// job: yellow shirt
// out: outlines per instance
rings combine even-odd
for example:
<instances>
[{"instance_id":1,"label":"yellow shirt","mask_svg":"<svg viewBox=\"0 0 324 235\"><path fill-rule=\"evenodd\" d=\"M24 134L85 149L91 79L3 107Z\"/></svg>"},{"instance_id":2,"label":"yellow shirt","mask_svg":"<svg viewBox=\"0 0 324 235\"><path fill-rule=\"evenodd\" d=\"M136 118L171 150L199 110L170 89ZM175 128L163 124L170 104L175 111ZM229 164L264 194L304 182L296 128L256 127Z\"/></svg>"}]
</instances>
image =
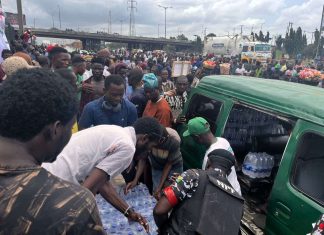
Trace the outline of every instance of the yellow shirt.
<instances>
[{"instance_id":1,"label":"yellow shirt","mask_svg":"<svg viewBox=\"0 0 324 235\"><path fill-rule=\"evenodd\" d=\"M76 133L77 131L78 133L78 126L76 121L72 128L72 134Z\"/></svg>"}]
</instances>

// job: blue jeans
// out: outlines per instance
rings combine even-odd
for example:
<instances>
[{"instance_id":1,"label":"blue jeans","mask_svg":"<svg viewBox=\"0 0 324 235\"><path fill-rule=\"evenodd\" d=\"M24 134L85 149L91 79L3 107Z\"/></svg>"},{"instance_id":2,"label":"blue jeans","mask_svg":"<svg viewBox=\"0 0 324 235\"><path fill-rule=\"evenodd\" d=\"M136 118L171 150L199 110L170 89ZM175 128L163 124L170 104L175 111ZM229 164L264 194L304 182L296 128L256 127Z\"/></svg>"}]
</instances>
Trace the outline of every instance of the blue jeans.
<instances>
[{"instance_id":1,"label":"blue jeans","mask_svg":"<svg viewBox=\"0 0 324 235\"><path fill-rule=\"evenodd\" d=\"M162 176L163 168L162 170L158 169L156 169L152 167L152 173L153 189L153 193L159 185L160 184L160 180ZM183 168L182 164L177 164L173 166L172 167L168 175L168 177L172 176L174 174L172 173L177 173L181 174L183 172Z\"/></svg>"}]
</instances>

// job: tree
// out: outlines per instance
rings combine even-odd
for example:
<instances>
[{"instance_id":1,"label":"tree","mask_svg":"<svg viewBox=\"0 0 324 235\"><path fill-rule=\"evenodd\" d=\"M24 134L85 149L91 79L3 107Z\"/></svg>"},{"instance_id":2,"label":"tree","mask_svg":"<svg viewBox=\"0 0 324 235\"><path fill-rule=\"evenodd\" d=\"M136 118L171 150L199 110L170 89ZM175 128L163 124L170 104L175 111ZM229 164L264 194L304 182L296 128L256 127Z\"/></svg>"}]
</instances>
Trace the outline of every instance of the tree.
<instances>
[{"instance_id":1,"label":"tree","mask_svg":"<svg viewBox=\"0 0 324 235\"><path fill-rule=\"evenodd\" d=\"M253 32L251 32L252 40L253 41L255 41L255 36Z\"/></svg>"},{"instance_id":2,"label":"tree","mask_svg":"<svg viewBox=\"0 0 324 235\"><path fill-rule=\"evenodd\" d=\"M275 42L277 47L277 49L281 50L283 42L284 42L284 40L281 35L279 35L276 40Z\"/></svg>"},{"instance_id":3,"label":"tree","mask_svg":"<svg viewBox=\"0 0 324 235\"><path fill-rule=\"evenodd\" d=\"M265 40L263 41L268 43L270 40L270 34L268 30L267 33L264 39Z\"/></svg>"},{"instance_id":4,"label":"tree","mask_svg":"<svg viewBox=\"0 0 324 235\"><path fill-rule=\"evenodd\" d=\"M287 53L289 52L287 51L290 51L291 42L290 41L289 35L290 34L286 33L284 41L284 48Z\"/></svg>"},{"instance_id":5,"label":"tree","mask_svg":"<svg viewBox=\"0 0 324 235\"><path fill-rule=\"evenodd\" d=\"M194 47L196 52L201 53L203 48L203 45L201 37L197 36L199 35L194 35L196 36L196 40L191 42Z\"/></svg>"},{"instance_id":6,"label":"tree","mask_svg":"<svg viewBox=\"0 0 324 235\"><path fill-rule=\"evenodd\" d=\"M317 45L318 45L319 40L320 36L320 33L317 28L314 33L314 37L315 39L314 44Z\"/></svg>"},{"instance_id":7,"label":"tree","mask_svg":"<svg viewBox=\"0 0 324 235\"><path fill-rule=\"evenodd\" d=\"M264 40L264 35L262 31L260 29L259 35L259 39L258 40L262 42L264 42L265 38Z\"/></svg>"},{"instance_id":8,"label":"tree","mask_svg":"<svg viewBox=\"0 0 324 235\"><path fill-rule=\"evenodd\" d=\"M254 35L254 37L256 41L260 41L259 38L259 37L256 32Z\"/></svg>"},{"instance_id":9,"label":"tree","mask_svg":"<svg viewBox=\"0 0 324 235\"><path fill-rule=\"evenodd\" d=\"M307 38L305 33L303 36L302 42L303 40L303 47L304 49L307 45Z\"/></svg>"},{"instance_id":10,"label":"tree","mask_svg":"<svg viewBox=\"0 0 324 235\"><path fill-rule=\"evenodd\" d=\"M296 53L296 33L292 27L291 27L288 35L288 31L286 34L284 46L287 54L288 53L292 58Z\"/></svg>"},{"instance_id":11,"label":"tree","mask_svg":"<svg viewBox=\"0 0 324 235\"><path fill-rule=\"evenodd\" d=\"M302 54L307 58L314 58L316 52L316 48L314 44L309 44L311 45L308 45L303 49Z\"/></svg>"},{"instance_id":12,"label":"tree","mask_svg":"<svg viewBox=\"0 0 324 235\"><path fill-rule=\"evenodd\" d=\"M169 54L174 54L176 51L176 47L172 45L166 44L168 45L163 46L163 50L167 52Z\"/></svg>"},{"instance_id":13,"label":"tree","mask_svg":"<svg viewBox=\"0 0 324 235\"><path fill-rule=\"evenodd\" d=\"M295 35L294 40L294 54L296 55L302 53L303 47L303 37L301 27L298 27L296 31L294 37Z\"/></svg>"},{"instance_id":14,"label":"tree","mask_svg":"<svg viewBox=\"0 0 324 235\"><path fill-rule=\"evenodd\" d=\"M208 38L209 37L215 37L217 36L213 33L209 33L206 37Z\"/></svg>"},{"instance_id":15,"label":"tree","mask_svg":"<svg viewBox=\"0 0 324 235\"><path fill-rule=\"evenodd\" d=\"M176 40L176 37L174 37L170 36L171 41L172 40Z\"/></svg>"},{"instance_id":16,"label":"tree","mask_svg":"<svg viewBox=\"0 0 324 235\"><path fill-rule=\"evenodd\" d=\"M177 36L177 40L189 41L188 40L188 38L183 34L181 34Z\"/></svg>"}]
</instances>

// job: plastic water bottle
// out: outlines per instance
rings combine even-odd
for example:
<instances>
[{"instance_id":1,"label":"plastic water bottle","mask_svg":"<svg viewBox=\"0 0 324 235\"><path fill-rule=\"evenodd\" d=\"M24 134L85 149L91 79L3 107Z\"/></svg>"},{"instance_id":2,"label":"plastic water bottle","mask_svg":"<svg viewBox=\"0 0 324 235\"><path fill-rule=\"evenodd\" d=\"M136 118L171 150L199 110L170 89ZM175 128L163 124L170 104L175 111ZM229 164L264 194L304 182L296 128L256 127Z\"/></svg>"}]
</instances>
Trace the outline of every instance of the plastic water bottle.
<instances>
[{"instance_id":1,"label":"plastic water bottle","mask_svg":"<svg viewBox=\"0 0 324 235\"><path fill-rule=\"evenodd\" d=\"M117 233L118 229L118 226L114 223L115 224L111 224L109 231L112 235L113 234Z\"/></svg>"},{"instance_id":2,"label":"plastic water bottle","mask_svg":"<svg viewBox=\"0 0 324 235\"><path fill-rule=\"evenodd\" d=\"M274 157L270 155L268 155L268 163L267 168L268 168L266 173L266 177L270 177L272 172L272 168L274 167Z\"/></svg>"},{"instance_id":3,"label":"plastic water bottle","mask_svg":"<svg viewBox=\"0 0 324 235\"><path fill-rule=\"evenodd\" d=\"M244 174L252 178L252 167L253 169L252 162L253 158L252 153L249 152L246 156L244 160L242 170Z\"/></svg>"},{"instance_id":4,"label":"plastic water bottle","mask_svg":"<svg viewBox=\"0 0 324 235\"><path fill-rule=\"evenodd\" d=\"M256 159L257 159L256 162L256 178L261 178L262 176L262 155L259 153L255 153Z\"/></svg>"},{"instance_id":5,"label":"plastic water bottle","mask_svg":"<svg viewBox=\"0 0 324 235\"><path fill-rule=\"evenodd\" d=\"M268 158L266 154L267 153L261 153L260 156L261 163L261 167L260 178L265 178L267 174L268 168Z\"/></svg>"}]
</instances>

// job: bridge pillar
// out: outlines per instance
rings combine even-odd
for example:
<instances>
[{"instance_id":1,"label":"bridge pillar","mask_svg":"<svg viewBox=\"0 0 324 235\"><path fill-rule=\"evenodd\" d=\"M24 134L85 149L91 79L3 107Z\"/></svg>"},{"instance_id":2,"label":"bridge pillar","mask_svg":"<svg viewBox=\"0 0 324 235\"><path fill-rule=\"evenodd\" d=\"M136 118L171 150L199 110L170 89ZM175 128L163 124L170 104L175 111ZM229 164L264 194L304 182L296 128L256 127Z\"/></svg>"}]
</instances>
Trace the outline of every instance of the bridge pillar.
<instances>
[{"instance_id":1,"label":"bridge pillar","mask_svg":"<svg viewBox=\"0 0 324 235\"><path fill-rule=\"evenodd\" d=\"M135 43L128 43L128 47L127 45L129 51L131 51L131 50L136 48Z\"/></svg>"},{"instance_id":2,"label":"bridge pillar","mask_svg":"<svg viewBox=\"0 0 324 235\"><path fill-rule=\"evenodd\" d=\"M81 42L82 40L83 49L88 50L92 50L96 51L100 50L101 42L101 40L95 39L82 39Z\"/></svg>"}]
</instances>

